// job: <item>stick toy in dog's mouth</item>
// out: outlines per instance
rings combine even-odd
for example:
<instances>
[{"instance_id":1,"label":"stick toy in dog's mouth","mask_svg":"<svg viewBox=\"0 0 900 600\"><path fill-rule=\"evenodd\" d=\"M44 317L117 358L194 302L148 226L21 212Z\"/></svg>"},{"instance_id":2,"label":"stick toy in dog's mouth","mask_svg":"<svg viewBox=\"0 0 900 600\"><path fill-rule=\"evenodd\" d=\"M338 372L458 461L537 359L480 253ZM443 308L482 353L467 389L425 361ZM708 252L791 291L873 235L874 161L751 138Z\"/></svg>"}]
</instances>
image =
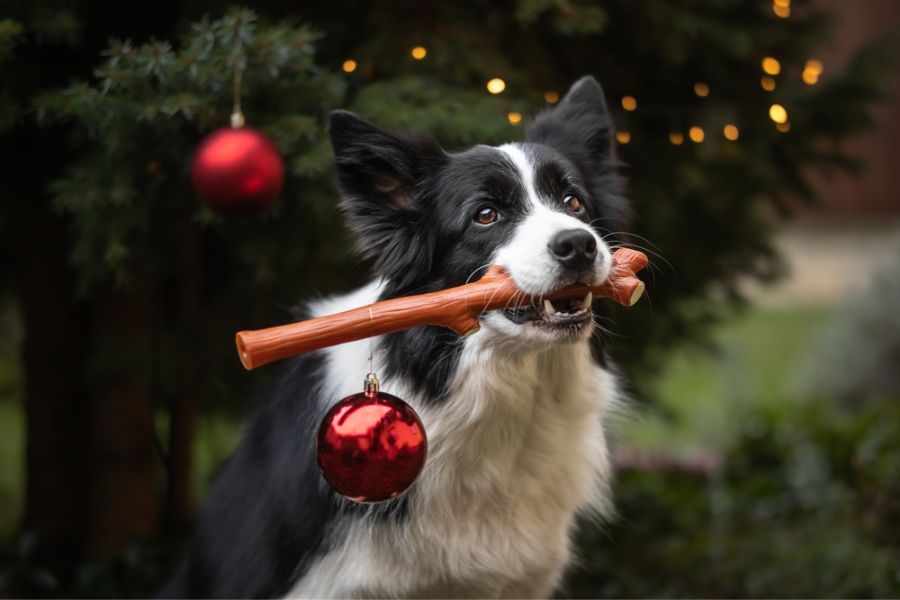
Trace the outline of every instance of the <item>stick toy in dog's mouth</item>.
<instances>
[{"instance_id":1,"label":"stick toy in dog's mouth","mask_svg":"<svg viewBox=\"0 0 900 600\"><path fill-rule=\"evenodd\" d=\"M280 359L330 346L393 332L424 324L447 327L464 336L480 328L478 318L484 311L501 310L513 322L533 321L537 325L560 327L584 325L591 317L590 305L594 296L606 297L626 306L633 306L644 293L644 284L635 275L649 263L646 255L638 251L622 248L614 252L611 272L606 281L598 286L575 284L537 298L524 294L502 267L492 266L480 280L460 286L425 294L391 299L339 313L290 324L252 331L241 331L236 334L236 344L242 364L249 370Z\"/></svg>"}]
</instances>

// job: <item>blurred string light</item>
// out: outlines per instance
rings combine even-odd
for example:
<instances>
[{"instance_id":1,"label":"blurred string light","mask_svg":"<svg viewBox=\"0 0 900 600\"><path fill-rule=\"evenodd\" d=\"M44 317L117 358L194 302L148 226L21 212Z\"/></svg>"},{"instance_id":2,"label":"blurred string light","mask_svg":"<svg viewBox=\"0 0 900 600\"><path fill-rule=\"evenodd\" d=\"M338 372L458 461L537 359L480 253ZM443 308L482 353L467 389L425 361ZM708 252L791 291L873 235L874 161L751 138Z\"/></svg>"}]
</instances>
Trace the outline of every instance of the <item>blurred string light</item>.
<instances>
[{"instance_id":1,"label":"blurred string light","mask_svg":"<svg viewBox=\"0 0 900 600\"><path fill-rule=\"evenodd\" d=\"M802 79L805 84L809 85L813 85L817 83L819 78L823 71L823 66L822 62L816 59L809 59L806 63L802 73Z\"/></svg>"},{"instance_id":2,"label":"blurred string light","mask_svg":"<svg viewBox=\"0 0 900 600\"><path fill-rule=\"evenodd\" d=\"M790 0L773 0L772 9L775 15L781 18L786 19L790 17L791 11Z\"/></svg>"},{"instance_id":3,"label":"blurred string light","mask_svg":"<svg viewBox=\"0 0 900 600\"><path fill-rule=\"evenodd\" d=\"M786 109L782 105L778 104L771 104L769 111L769 115L772 120L777 124L785 124L788 120L788 115Z\"/></svg>"},{"instance_id":4,"label":"blurred string light","mask_svg":"<svg viewBox=\"0 0 900 600\"><path fill-rule=\"evenodd\" d=\"M775 76L779 74L781 70L781 66L779 61L772 57L764 57L761 64L763 71L767 74L771 76Z\"/></svg>"},{"instance_id":5,"label":"blurred string light","mask_svg":"<svg viewBox=\"0 0 900 600\"><path fill-rule=\"evenodd\" d=\"M357 67L357 62L352 59L348 59L343 62L342 67L343 71L347 73L351 73L355 71Z\"/></svg>"},{"instance_id":6,"label":"blurred string light","mask_svg":"<svg viewBox=\"0 0 900 600\"><path fill-rule=\"evenodd\" d=\"M766 75L760 79L760 84L763 89L770 92L775 90L776 86L775 76L781 74L781 64L775 57L767 56L762 59L761 66ZM822 62L816 59L808 59L805 64L802 74L802 81L809 86L816 84L824 69ZM786 108L779 104L772 104L769 108L769 116L780 132L785 133L791 129ZM486 82L486 88L489 93L496 95L505 91L506 83L501 77L495 77ZM740 129L734 123L726 123L722 130L724 138L730 141L737 141L740 136ZM695 125L689 128L687 136L691 141L698 144L705 141L705 132L702 127ZM706 82L699 81L694 83L693 90L696 96L704 98L709 97L710 87ZM790 13L790 0L773 0L773 8L778 15L780 10L786 18ZM637 101L634 96L626 95L621 98L622 108L631 113L637 109ZM410 49L410 55L416 60L423 60L429 51L423 46L416 46ZM669 142L673 145L682 145L685 140L685 134L672 130L668 135ZM618 131L615 138L619 144L625 145L631 143L632 135L629 131ZM560 101L560 94L553 90L546 90L543 95L547 104L554 104ZM342 65L343 72L352 73L359 67L355 59L346 59ZM517 125L524 120L520 112L507 112L507 119L510 124Z\"/></svg>"},{"instance_id":7,"label":"blurred string light","mask_svg":"<svg viewBox=\"0 0 900 600\"><path fill-rule=\"evenodd\" d=\"M493 78L487 82L486 87L488 91L492 94L499 94L503 92L506 88L506 84L504 80L500 78Z\"/></svg>"}]
</instances>

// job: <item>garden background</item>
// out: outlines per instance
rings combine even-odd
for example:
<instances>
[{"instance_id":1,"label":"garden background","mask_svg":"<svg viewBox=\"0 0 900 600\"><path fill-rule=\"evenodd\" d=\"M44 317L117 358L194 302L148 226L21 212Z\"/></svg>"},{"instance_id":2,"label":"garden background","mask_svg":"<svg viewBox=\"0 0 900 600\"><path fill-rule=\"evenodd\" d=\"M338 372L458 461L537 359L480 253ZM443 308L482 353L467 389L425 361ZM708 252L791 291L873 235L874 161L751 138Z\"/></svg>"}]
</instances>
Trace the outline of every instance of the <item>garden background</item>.
<instances>
[{"instance_id":1,"label":"garden background","mask_svg":"<svg viewBox=\"0 0 900 600\"><path fill-rule=\"evenodd\" d=\"M291 306L317 295L349 289L364 280L369 267L354 254L337 212L324 116L333 108L349 108L386 127L432 132L448 149L520 138L532 114L553 103L582 74L600 79L617 126L616 144L635 211L634 234L615 237L652 255L646 302L614 315L609 341L635 397L631 413L611 425L615 441L617 520L603 525L585 523L579 540L581 561L559 593L570 597L900 596L900 333L900 80L897 67L900 6L891 0L645 0L519 0L437 3L336 1L310 6L270 0L239 8L218 0L96 1L11 0L0 11L0 137L4 187L0 215L0 420L0 596L147 596L156 590L183 548L210 480L239 437L241 424L275 369L244 373L233 351L233 331L286 321ZM242 98L247 121L272 137L286 161L285 189L271 211L226 218L199 201L190 186L190 157L204 135L228 123L235 69L243 71Z\"/></svg>"}]
</instances>

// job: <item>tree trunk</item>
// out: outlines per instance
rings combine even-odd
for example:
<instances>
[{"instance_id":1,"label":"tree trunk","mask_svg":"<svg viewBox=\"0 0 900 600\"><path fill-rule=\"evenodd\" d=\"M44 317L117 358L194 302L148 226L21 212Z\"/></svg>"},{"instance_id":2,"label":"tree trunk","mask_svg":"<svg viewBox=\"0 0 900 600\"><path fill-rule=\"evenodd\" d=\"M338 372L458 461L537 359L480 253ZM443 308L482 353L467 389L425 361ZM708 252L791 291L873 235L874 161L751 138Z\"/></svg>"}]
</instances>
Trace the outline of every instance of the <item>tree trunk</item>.
<instances>
[{"instance_id":1,"label":"tree trunk","mask_svg":"<svg viewBox=\"0 0 900 600\"><path fill-rule=\"evenodd\" d=\"M186 539L190 532L194 516L193 481L193 445L197 424L201 389L200 380L201 358L195 343L201 299L201 242L198 231L190 227L185 234L182 258L182 268L177 302L179 339L176 351L177 362L175 366L176 388L170 399L169 411L170 423L168 453L167 493L165 511L165 529L177 546Z\"/></svg>"},{"instance_id":2,"label":"tree trunk","mask_svg":"<svg viewBox=\"0 0 900 600\"><path fill-rule=\"evenodd\" d=\"M74 303L73 276L66 262L66 229L63 220L50 214L41 197L25 200L17 252L19 295L25 330L22 352L25 389L24 401L27 432L25 526L38 535L40 560L55 566L71 565L80 554L84 523L85 454L86 424L85 395L81 376L85 352L82 309Z\"/></svg>"},{"instance_id":3,"label":"tree trunk","mask_svg":"<svg viewBox=\"0 0 900 600\"><path fill-rule=\"evenodd\" d=\"M128 290L117 290L112 285L95 291L92 306L92 330L94 342L89 369L90 404L89 419L89 470L87 547L91 555L103 560L119 554L133 538L150 538L156 533L158 524L158 498L155 479L157 463L155 448L154 398L151 389L154 311L153 285L149 276L134 269L135 277Z\"/></svg>"}]
</instances>

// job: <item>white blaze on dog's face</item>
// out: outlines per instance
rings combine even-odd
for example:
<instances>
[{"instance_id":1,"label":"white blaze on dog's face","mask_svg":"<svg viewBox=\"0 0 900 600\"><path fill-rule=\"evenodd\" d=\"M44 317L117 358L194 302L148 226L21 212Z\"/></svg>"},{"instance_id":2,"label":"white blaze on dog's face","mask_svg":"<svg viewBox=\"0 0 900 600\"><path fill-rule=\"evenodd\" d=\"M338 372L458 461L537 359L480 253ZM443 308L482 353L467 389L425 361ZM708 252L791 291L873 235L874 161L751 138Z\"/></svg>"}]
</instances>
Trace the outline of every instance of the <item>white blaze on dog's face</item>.
<instances>
[{"instance_id":1,"label":"white blaze on dog's face","mask_svg":"<svg viewBox=\"0 0 900 600\"><path fill-rule=\"evenodd\" d=\"M522 291L531 296L540 297L574 283L597 285L603 283L609 275L611 263L610 250L598 232L589 225L591 217L586 200L588 194L576 168L557 152L548 147L532 144L508 144L498 148L515 166L522 192L524 211L515 224L512 236L497 248L492 262L505 268ZM592 296L588 294L584 297L557 301L539 300L535 305L500 311L482 318L484 326L503 334L552 341L558 338L577 338L588 335L592 329Z\"/></svg>"},{"instance_id":2,"label":"white blaze on dog's face","mask_svg":"<svg viewBox=\"0 0 900 600\"><path fill-rule=\"evenodd\" d=\"M374 260L376 271L385 279L384 298L452 287L480 278L492 263L504 266L524 293L538 297L573 283L600 284L608 276L612 260L602 234L621 230L627 214L612 146L613 132L600 85L588 76L578 81L558 105L540 114L528 128L526 141L497 147L479 146L457 153L446 153L432 138L398 136L342 111L331 116L331 137L337 161L338 179L344 196L343 207L363 253ZM498 311L482 316L482 327L503 337L541 341L584 338L592 331L591 297L540 303L527 307ZM410 353L434 347L436 340L409 334Z\"/></svg>"}]
</instances>

